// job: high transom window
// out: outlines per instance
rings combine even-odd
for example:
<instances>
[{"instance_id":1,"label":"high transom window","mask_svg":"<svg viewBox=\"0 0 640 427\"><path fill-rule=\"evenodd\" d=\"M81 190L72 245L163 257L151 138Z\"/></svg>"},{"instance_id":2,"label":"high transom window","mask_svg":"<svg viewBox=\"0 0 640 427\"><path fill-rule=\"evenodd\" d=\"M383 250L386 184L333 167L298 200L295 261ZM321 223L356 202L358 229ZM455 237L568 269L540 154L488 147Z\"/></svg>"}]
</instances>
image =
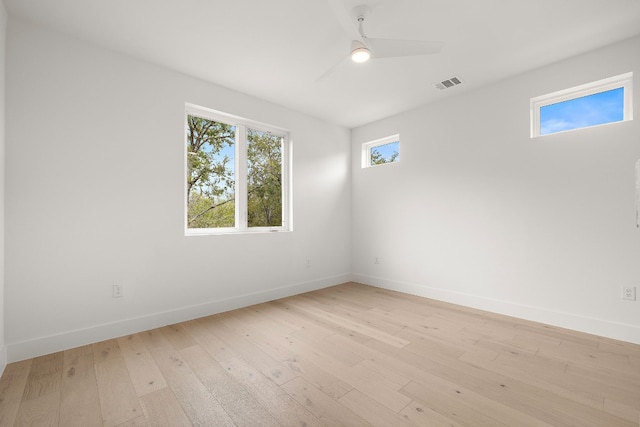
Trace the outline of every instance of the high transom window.
<instances>
[{"instance_id":1,"label":"high transom window","mask_svg":"<svg viewBox=\"0 0 640 427\"><path fill-rule=\"evenodd\" d=\"M362 144L362 168L397 162L400 160L400 139L398 134Z\"/></svg>"},{"instance_id":2,"label":"high transom window","mask_svg":"<svg viewBox=\"0 0 640 427\"><path fill-rule=\"evenodd\" d=\"M632 72L579 86L532 98L530 102L531 114L531 138L567 131L623 121L632 120Z\"/></svg>"}]
</instances>

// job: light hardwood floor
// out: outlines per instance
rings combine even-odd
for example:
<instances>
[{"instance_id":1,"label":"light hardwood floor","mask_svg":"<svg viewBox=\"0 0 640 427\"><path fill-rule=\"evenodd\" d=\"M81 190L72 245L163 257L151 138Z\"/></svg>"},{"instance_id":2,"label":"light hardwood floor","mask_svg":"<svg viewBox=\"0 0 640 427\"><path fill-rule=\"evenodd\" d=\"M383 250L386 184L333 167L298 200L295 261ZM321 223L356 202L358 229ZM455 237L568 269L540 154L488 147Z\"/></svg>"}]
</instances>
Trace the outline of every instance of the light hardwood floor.
<instances>
[{"instance_id":1,"label":"light hardwood floor","mask_svg":"<svg viewBox=\"0 0 640 427\"><path fill-rule=\"evenodd\" d=\"M353 283L347 284L11 364L0 379L0 425L93 426L402 426L605 426L640 426L640 346L533 323Z\"/></svg>"}]
</instances>

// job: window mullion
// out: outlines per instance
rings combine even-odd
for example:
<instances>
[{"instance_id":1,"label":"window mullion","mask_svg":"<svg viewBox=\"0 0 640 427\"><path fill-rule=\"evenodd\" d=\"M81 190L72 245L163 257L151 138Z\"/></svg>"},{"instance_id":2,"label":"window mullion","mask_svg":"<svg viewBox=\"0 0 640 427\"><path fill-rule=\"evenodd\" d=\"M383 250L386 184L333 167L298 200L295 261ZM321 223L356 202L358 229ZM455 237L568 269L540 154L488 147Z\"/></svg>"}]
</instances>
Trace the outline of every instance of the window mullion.
<instances>
[{"instance_id":1,"label":"window mullion","mask_svg":"<svg viewBox=\"0 0 640 427\"><path fill-rule=\"evenodd\" d=\"M247 222L248 224L247 214L248 210L247 205L248 198L247 191L247 127L244 125L238 125L236 161L236 180L235 184L236 220L236 228L241 231L246 231L248 227Z\"/></svg>"},{"instance_id":2,"label":"window mullion","mask_svg":"<svg viewBox=\"0 0 640 427\"><path fill-rule=\"evenodd\" d=\"M281 176L282 180L282 226L288 229L290 214L289 198L290 184L289 180L290 172L290 165L288 161L290 158L288 137L285 136L282 140L281 150L282 154Z\"/></svg>"}]
</instances>

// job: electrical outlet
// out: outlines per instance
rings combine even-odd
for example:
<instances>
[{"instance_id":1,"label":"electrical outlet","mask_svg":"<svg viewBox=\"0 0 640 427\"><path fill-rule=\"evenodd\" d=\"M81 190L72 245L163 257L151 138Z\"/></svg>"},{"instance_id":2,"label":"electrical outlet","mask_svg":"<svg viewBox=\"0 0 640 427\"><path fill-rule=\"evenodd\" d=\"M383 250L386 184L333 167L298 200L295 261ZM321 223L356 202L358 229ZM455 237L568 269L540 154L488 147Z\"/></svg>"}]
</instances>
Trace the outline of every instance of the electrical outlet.
<instances>
[{"instance_id":1,"label":"electrical outlet","mask_svg":"<svg viewBox=\"0 0 640 427\"><path fill-rule=\"evenodd\" d=\"M377 256L375 256L374 259L374 264L380 264L380 258Z\"/></svg>"},{"instance_id":2,"label":"electrical outlet","mask_svg":"<svg viewBox=\"0 0 640 427\"><path fill-rule=\"evenodd\" d=\"M124 294L123 285L114 284L112 290L112 297L115 298L120 298L124 296Z\"/></svg>"},{"instance_id":3,"label":"electrical outlet","mask_svg":"<svg viewBox=\"0 0 640 427\"><path fill-rule=\"evenodd\" d=\"M306 267L307 269L311 268L311 261L312 260L308 259L306 261Z\"/></svg>"},{"instance_id":4,"label":"electrical outlet","mask_svg":"<svg viewBox=\"0 0 640 427\"><path fill-rule=\"evenodd\" d=\"M623 286L622 289L622 299L627 300L635 301L636 299L636 290L635 286Z\"/></svg>"}]
</instances>

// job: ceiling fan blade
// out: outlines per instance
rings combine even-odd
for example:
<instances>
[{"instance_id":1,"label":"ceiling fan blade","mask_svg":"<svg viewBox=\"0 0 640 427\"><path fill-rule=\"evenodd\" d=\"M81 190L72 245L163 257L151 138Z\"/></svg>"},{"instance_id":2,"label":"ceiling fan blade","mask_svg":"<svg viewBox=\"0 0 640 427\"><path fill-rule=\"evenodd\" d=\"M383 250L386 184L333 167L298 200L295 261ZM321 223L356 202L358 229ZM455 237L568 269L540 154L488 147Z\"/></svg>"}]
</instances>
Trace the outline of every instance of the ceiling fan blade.
<instances>
[{"instance_id":1,"label":"ceiling fan blade","mask_svg":"<svg viewBox=\"0 0 640 427\"><path fill-rule=\"evenodd\" d=\"M332 74L337 70L345 65L349 59L349 57L344 57L332 66L315 80L315 82L319 82L323 80Z\"/></svg>"},{"instance_id":2,"label":"ceiling fan blade","mask_svg":"<svg viewBox=\"0 0 640 427\"><path fill-rule=\"evenodd\" d=\"M350 15L349 11L345 7L345 3L341 0L327 0L331 9L333 12L344 31L351 39L361 39L361 36L355 24Z\"/></svg>"},{"instance_id":3,"label":"ceiling fan blade","mask_svg":"<svg viewBox=\"0 0 640 427\"><path fill-rule=\"evenodd\" d=\"M377 58L384 58L412 56L432 54L440 52L444 44L443 42L430 41L412 40L382 39L376 38L366 38L365 41L371 48L373 56Z\"/></svg>"}]
</instances>

